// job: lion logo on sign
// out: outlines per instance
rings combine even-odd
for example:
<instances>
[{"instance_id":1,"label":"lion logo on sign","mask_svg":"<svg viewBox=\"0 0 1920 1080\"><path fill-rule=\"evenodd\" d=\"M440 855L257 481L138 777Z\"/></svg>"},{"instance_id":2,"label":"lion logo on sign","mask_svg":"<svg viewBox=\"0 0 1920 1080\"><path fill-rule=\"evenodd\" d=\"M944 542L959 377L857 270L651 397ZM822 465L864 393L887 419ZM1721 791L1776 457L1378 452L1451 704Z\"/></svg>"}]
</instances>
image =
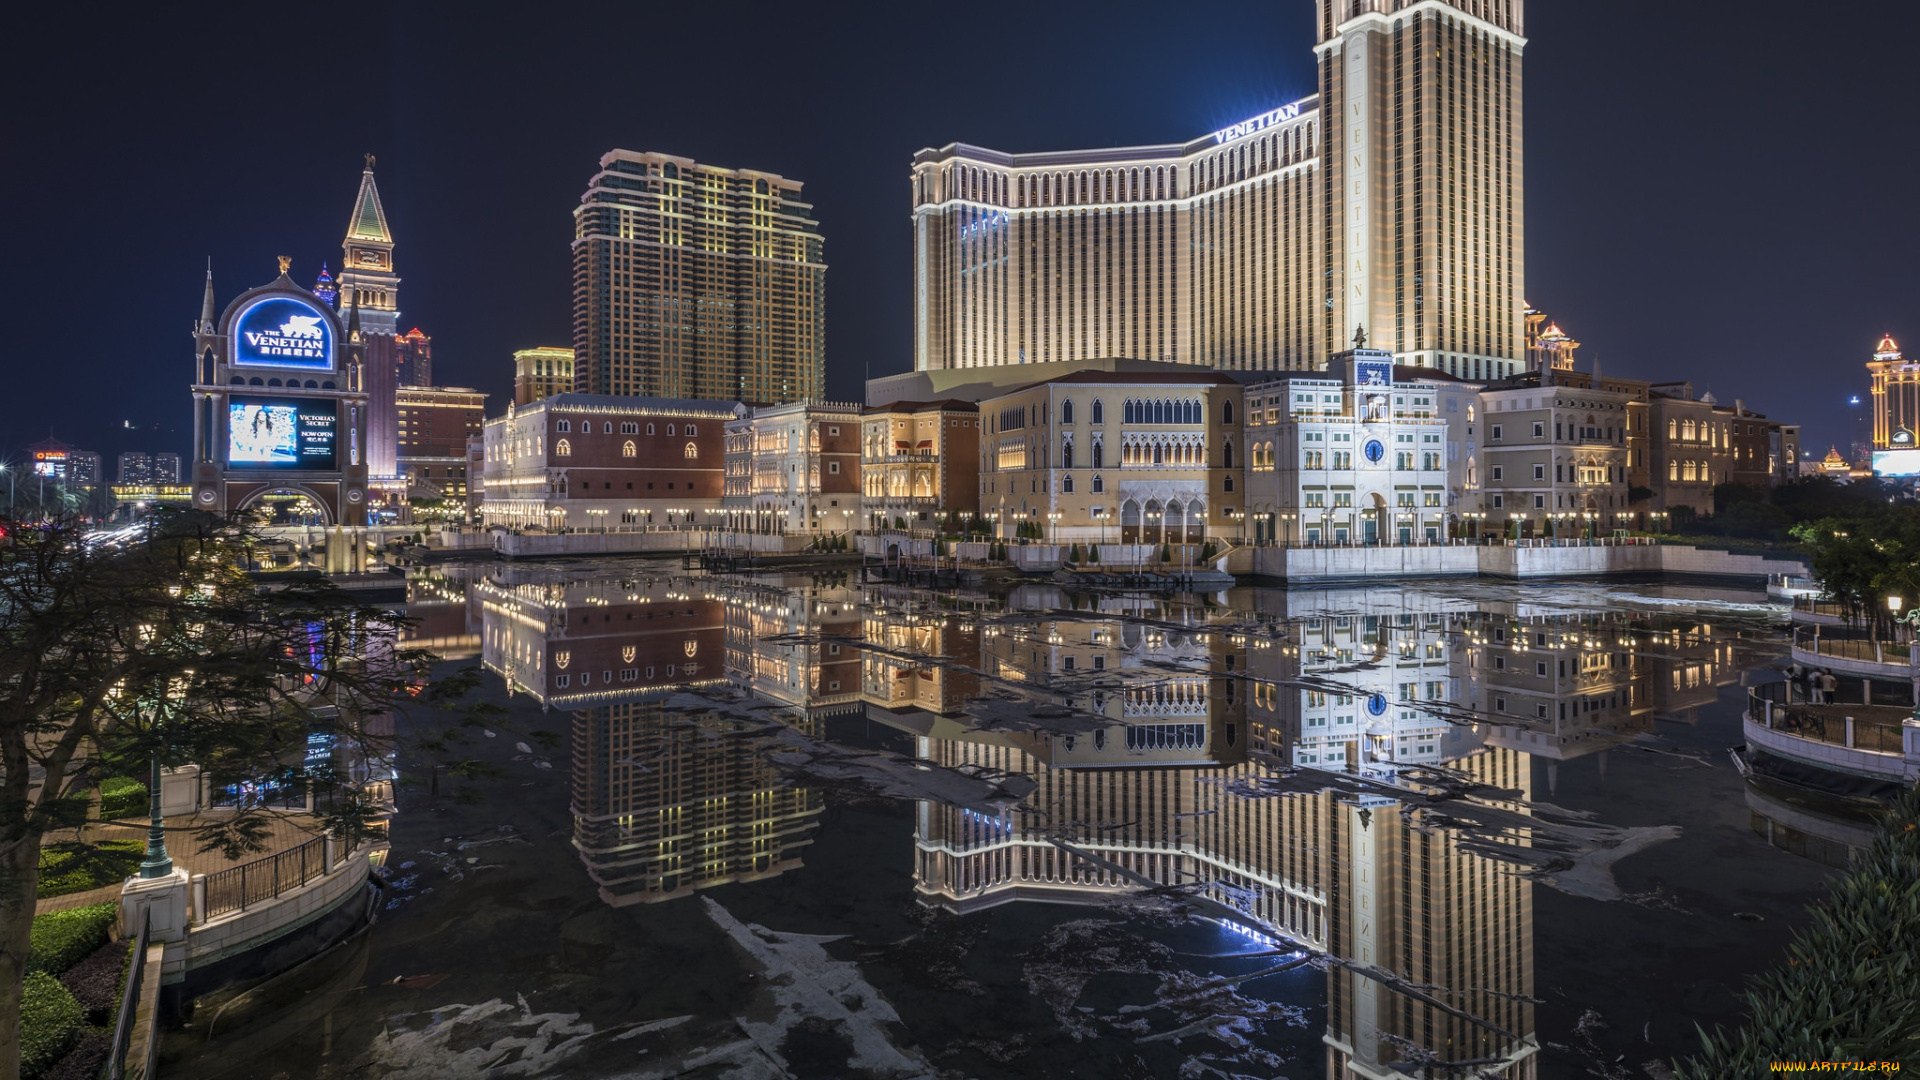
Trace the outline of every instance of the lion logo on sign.
<instances>
[{"instance_id":1,"label":"lion logo on sign","mask_svg":"<svg viewBox=\"0 0 1920 1080\"><path fill-rule=\"evenodd\" d=\"M280 335L291 338L305 338L317 340L322 339L322 333L319 327L320 316L292 316L280 327Z\"/></svg>"}]
</instances>

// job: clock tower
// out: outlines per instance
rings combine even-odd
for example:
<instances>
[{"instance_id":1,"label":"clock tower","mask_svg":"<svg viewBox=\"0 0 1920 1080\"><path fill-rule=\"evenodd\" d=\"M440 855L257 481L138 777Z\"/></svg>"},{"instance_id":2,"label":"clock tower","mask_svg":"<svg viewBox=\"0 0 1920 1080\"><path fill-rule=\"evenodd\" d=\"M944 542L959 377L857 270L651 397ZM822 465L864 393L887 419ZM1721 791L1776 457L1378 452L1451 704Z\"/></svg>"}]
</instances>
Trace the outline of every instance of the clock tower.
<instances>
[{"instance_id":1,"label":"clock tower","mask_svg":"<svg viewBox=\"0 0 1920 1080\"><path fill-rule=\"evenodd\" d=\"M343 266L336 285L342 308L357 306L365 351L368 403L368 430L367 464L377 490L374 497L391 496L404 502L404 486L380 483L397 478L397 349L395 341L399 316L397 294L400 278L395 271L393 239L375 181L373 155L367 154L358 195L343 241Z\"/></svg>"}]
</instances>

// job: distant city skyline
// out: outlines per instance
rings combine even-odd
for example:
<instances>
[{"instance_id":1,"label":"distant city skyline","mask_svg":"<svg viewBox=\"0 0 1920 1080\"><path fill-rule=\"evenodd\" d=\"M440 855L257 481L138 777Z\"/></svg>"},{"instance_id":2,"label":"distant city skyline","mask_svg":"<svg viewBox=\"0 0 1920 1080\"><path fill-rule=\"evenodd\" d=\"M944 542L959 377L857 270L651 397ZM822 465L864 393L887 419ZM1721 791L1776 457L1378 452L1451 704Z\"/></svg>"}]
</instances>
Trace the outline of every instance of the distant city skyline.
<instances>
[{"instance_id":1,"label":"distant city skyline","mask_svg":"<svg viewBox=\"0 0 1920 1080\"><path fill-rule=\"evenodd\" d=\"M446 26L421 9L400 10L378 35L276 15L191 29L137 13L96 49L103 72L14 116L10 146L34 167L8 171L4 190L28 215L0 283L19 311L15 363L0 420L0 448L11 458L49 432L111 460L121 451L187 449L186 341L209 255L225 298L274 277L274 255L290 254L301 282L338 266L341 209L363 152L378 155L384 204L408 269L406 323L434 336L434 381L484 389L498 408L510 399L514 351L570 339L569 207L578 202L583 163L618 145L800 176L832 239L833 293L826 317L827 397L858 397L862 378L907 370L912 360L912 224L900 201L916 150L957 140L1020 151L1165 143L1233 125L1315 92L1314 5L1226 4L1203 19L1210 32L1170 36L1157 9L1041 12L1004 40L982 70L1022 73L950 84L951 67L926 63L925 43L946 33L935 16L875 8L873 17L743 26L725 45L650 62L650 78L703 90L644 95L604 64L545 71L503 95L496 75L572 40L568 25L477 20ZM1867 396L1866 363L1882 334L1916 341L1920 267L1900 256L1920 219L1900 185L1920 156L1915 137L1881 107L1904 94L1898 45L1920 14L1888 3L1861 56L1812 80L1795 20L1725 21L1695 8L1661 12L1659 33L1604 9L1536 5L1527 19L1527 302L1552 314L1611 375L1658 379L1678 372L1717 396L1802 425L1809 453L1851 442L1848 399ZM333 70L346 54L390 75L356 82L350 107L290 116L286 96L316 92L300 72ZM797 48L861 60L797 84L779 59ZM1833 155L1780 154L1782 135L1818 120ZM81 32L67 13L35 11L21 31L54 41ZM131 187L78 146L109 146L141 176ZM166 75L183 50L222 58L193 81ZM51 54L28 58L24 85L52 86ZM598 38L618 42L642 17L611 13ZM719 63L725 86L703 83Z\"/></svg>"}]
</instances>

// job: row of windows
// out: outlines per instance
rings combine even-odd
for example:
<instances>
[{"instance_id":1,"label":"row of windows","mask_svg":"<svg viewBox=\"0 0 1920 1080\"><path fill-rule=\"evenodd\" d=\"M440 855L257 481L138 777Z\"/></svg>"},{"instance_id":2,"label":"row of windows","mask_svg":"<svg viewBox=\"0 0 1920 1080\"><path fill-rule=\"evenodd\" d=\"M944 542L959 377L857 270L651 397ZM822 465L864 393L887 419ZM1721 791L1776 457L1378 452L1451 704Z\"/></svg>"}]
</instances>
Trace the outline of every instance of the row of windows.
<instances>
[{"instance_id":1,"label":"row of windows","mask_svg":"<svg viewBox=\"0 0 1920 1080\"><path fill-rule=\"evenodd\" d=\"M640 425L636 422L620 422L619 427L619 434L640 434ZM558 419L555 425L555 431L568 434L573 430L571 421L567 419ZM580 421L579 432L588 435L593 432L593 421ZM684 426L684 434L688 436L698 436L697 424L689 423ZM603 434L614 434L615 428L613 421L606 421L603 426ZM645 435L656 435L656 425L649 422L645 427ZM675 424L666 424L665 435L670 437L676 435Z\"/></svg>"},{"instance_id":2,"label":"row of windows","mask_svg":"<svg viewBox=\"0 0 1920 1080\"><path fill-rule=\"evenodd\" d=\"M571 441L565 437L555 441L554 452L556 456L570 456L572 452ZM697 443L687 442L683 449L683 457L687 460L696 460L699 455ZM631 439L622 444L622 456L626 458L637 458L637 446Z\"/></svg>"}]
</instances>

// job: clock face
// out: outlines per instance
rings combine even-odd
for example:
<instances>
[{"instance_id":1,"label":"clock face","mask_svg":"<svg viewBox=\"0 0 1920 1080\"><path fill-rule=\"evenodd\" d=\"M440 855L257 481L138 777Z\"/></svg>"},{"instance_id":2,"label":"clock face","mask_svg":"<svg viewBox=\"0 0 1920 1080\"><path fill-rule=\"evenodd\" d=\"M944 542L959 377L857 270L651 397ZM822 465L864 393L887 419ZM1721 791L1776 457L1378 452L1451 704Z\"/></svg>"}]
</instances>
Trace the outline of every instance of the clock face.
<instances>
[{"instance_id":1,"label":"clock face","mask_svg":"<svg viewBox=\"0 0 1920 1080\"><path fill-rule=\"evenodd\" d=\"M1364 445L1363 450L1365 457L1369 462L1378 463L1384 456L1384 446L1379 440L1368 440Z\"/></svg>"}]
</instances>

